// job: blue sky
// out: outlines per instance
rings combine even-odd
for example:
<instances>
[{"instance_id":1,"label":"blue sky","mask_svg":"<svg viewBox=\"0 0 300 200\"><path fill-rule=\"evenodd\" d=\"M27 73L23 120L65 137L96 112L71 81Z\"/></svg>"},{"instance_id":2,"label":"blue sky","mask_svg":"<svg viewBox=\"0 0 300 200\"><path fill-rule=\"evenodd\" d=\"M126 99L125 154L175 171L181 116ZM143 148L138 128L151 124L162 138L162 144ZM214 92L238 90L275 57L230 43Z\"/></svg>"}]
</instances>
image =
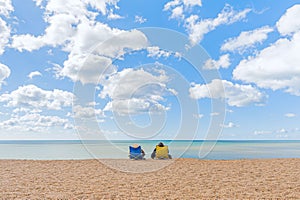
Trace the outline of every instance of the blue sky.
<instances>
[{"instance_id":1,"label":"blue sky","mask_svg":"<svg viewBox=\"0 0 300 200\"><path fill-rule=\"evenodd\" d=\"M138 0L127 1L119 0L24 0L20 1L0 0L0 139L218 139L251 139L300 139L300 110L299 106L300 86L300 29L300 1L219 1L193 0L152 1Z\"/></svg>"}]
</instances>

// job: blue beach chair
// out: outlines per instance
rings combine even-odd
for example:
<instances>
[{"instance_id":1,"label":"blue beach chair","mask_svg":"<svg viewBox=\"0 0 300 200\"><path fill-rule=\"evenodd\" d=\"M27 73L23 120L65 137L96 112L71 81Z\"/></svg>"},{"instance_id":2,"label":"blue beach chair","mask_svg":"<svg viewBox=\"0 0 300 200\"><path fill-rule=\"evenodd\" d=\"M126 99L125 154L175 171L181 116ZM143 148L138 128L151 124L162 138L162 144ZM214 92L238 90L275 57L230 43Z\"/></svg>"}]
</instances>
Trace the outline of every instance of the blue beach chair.
<instances>
[{"instance_id":1,"label":"blue beach chair","mask_svg":"<svg viewBox=\"0 0 300 200\"><path fill-rule=\"evenodd\" d=\"M139 160L144 159L143 156L144 158L144 154L140 145L132 145L134 146L129 146L129 157L130 159Z\"/></svg>"}]
</instances>

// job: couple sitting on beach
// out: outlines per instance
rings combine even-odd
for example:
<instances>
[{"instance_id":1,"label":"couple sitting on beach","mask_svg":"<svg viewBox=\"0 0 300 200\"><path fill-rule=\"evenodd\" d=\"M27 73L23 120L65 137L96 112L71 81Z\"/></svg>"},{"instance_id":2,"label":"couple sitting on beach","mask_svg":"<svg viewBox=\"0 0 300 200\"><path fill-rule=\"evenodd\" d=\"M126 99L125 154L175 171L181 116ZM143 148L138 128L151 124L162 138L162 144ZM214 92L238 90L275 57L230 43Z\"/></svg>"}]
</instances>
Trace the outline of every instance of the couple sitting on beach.
<instances>
[{"instance_id":1,"label":"couple sitting on beach","mask_svg":"<svg viewBox=\"0 0 300 200\"><path fill-rule=\"evenodd\" d=\"M168 146L163 144L161 141L155 148L152 153L151 156L152 159L172 159L171 155L169 153ZM131 159L140 160L144 159L145 153L143 149L142 149L140 145L136 144L129 146L129 158Z\"/></svg>"}]
</instances>

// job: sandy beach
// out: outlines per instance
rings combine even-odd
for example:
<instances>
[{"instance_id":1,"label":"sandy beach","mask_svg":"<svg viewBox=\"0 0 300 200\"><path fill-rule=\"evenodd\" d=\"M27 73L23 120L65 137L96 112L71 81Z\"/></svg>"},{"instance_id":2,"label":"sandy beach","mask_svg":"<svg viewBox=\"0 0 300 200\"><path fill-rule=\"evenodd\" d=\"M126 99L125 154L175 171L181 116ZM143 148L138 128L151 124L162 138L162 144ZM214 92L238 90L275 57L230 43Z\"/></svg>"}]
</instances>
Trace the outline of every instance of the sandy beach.
<instances>
[{"instance_id":1,"label":"sandy beach","mask_svg":"<svg viewBox=\"0 0 300 200\"><path fill-rule=\"evenodd\" d=\"M106 160L106 164L97 160L74 160L52 161L10 160L0 160L0 193L1 199L300 199L300 159L271 159L249 160L207 160L185 159L177 159L172 161L146 160L142 161L120 160ZM128 173L107 167L107 163L130 168L134 165L137 169L146 166L160 166L163 161L166 166L156 171L140 173Z\"/></svg>"}]
</instances>

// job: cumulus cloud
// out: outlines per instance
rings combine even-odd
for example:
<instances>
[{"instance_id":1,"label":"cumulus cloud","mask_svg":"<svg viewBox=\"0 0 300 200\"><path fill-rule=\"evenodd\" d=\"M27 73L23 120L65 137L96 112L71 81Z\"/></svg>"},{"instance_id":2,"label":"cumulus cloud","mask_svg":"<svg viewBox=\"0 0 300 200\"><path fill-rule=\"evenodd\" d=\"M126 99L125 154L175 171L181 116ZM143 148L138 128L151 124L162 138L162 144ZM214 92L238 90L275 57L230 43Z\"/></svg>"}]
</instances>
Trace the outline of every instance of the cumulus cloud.
<instances>
[{"instance_id":1,"label":"cumulus cloud","mask_svg":"<svg viewBox=\"0 0 300 200\"><path fill-rule=\"evenodd\" d=\"M171 1L170 1L164 5L164 9L163 10L165 11L170 10L179 6L183 6L186 10L187 9L197 6L202 6L202 1L200 0L173 0Z\"/></svg>"},{"instance_id":2,"label":"cumulus cloud","mask_svg":"<svg viewBox=\"0 0 300 200\"><path fill-rule=\"evenodd\" d=\"M179 19L183 19L184 17L183 10L183 6L177 6L179 7L175 7L172 11L172 13L170 17L170 18Z\"/></svg>"},{"instance_id":3,"label":"cumulus cloud","mask_svg":"<svg viewBox=\"0 0 300 200\"><path fill-rule=\"evenodd\" d=\"M0 0L0 15L2 15L6 17L9 17L10 12L14 11L14 6L13 8L11 0Z\"/></svg>"},{"instance_id":4,"label":"cumulus cloud","mask_svg":"<svg viewBox=\"0 0 300 200\"><path fill-rule=\"evenodd\" d=\"M84 0L69 0L65 1L55 0L49 0L45 7L40 7L44 9L44 21L49 24L42 35L36 36L27 34L23 35L14 35L12 38L12 42L11 46L21 51L26 50L30 51L39 49L44 46L54 46L52 47L60 46L65 47L65 50L70 52L74 46L75 50L79 54L78 49L88 47L90 50L94 44L97 44L120 32L118 29L113 29L102 23L94 21L99 12L91 11L87 8L92 7L104 15L108 14L111 19L115 18L118 16L112 13L112 10L106 7L110 5L116 8L118 8L116 4L119 0L106 0L102 1ZM40 5L40 2L35 2L39 5ZM86 41L87 38L91 40Z\"/></svg>"},{"instance_id":5,"label":"cumulus cloud","mask_svg":"<svg viewBox=\"0 0 300 200\"><path fill-rule=\"evenodd\" d=\"M135 51L140 50L147 47L148 45L148 41L146 36L141 32L137 30L133 30L129 31L123 31L119 34L117 34L110 40L101 44L101 48L96 48L96 52L101 55L112 58L113 59L119 58L125 54L127 49L127 51Z\"/></svg>"},{"instance_id":6,"label":"cumulus cloud","mask_svg":"<svg viewBox=\"0 0 300 200\"><path fill-rule=\"evenodd\" d=\"M300 18L300 4L297 4L292 7L288 9L287 10L286 12L280 19L276 24L276 26L278 30L281 35L292 35L292 34L300 31L300 23L298 19Z\"/></svg>"},{"instance_id":7,"label":"cumulus cloud","mask_svg":"<svg viewBox=\"0 0 300 200\"><path fill-rule=\"evenodd\" d=\"M162 57L169 58L167 57L174 56L176 58L180 59L182 56L180 52L172 52L160 49L158 46L150 46L146 48L147 52L148 52L147 57L161 58Z\"/></svg>"},{"instance_id":8,"label":"cumulus cloud","mask_svg":"<svg viewBox=\"0 0 300 200\"><path fill-rule=\"evenodd\" d=\"M109 20L115 20L125 18L121 16L112 12L114 11L111 9L107 17Z\"/></svg>"},{"instance_id":9,"label":"cumulus cloud","mask_svg":"<svg viewBox=\"0 0 300 200\"><path fill-rule=\"evenodd\" d=\"M144 34L139 31L135 30L123 32L113 37L113 41L106 42L102 43L100 47L96 48L91 54L88 49L90 46L86 47L92 40L95 43L90 45L92 46L109 35L114 33L108 32L102 30L102 34L100 30L93 35L93 32L87 32L87 36L86 35L83 39L81 34L78 39L79 40L74 40L73 48L67 59L64 63L63 67L57 69L56 75L59 77L68 77L75 81L80 81L84 84L88 83L92 83L96 84L101 80L101 76L109 75L117 71L116 67L112 63L112 59L119 58L125 54L127 50L139 50L146 47L148 43L147 39ZM96 36L95 40L93 40L93 36ZM102 39L101 36L103 33L104 37ZM84 32L90 29L83 30ZM87 37L91 34L91 37Z\"/></svg>"},{"instance_id":10,"label":"cumulus cloud","mask_svg":"<svg viewBox=\"0 0 300 200\"><path fill-rule=\"evenodd\" d=\"M39 49L40 48L44 45L44 43L41 36L37 37L36 37L32 35L28 34L23 34L25 35L16 35L12 36L12 44L10 45L11 47L16 49L21 52L24 50L30 51Z\"/></svg>"},{"instance_id":11,"label":"cumulus cloud","mask_svg":"<svg viewBox=\"0 0 300 200\"><path fill-rule=\"evenodd\" d=\"M235 38L231 38L225 41L221 48L222 51L229 51L242 53L247 49L253 47L257 44L261 44L263 41L267 39L269 33L273 31L273 29L268 26L266 26L250 31L245 31L241 32L239 36Z\"/></svg>"},{"instance_id":12,"label":"cumulus cloud","mask_svg":"<svg viewBox=\"0 0 300 200\"><path fill-rule=\"evenodd\" d=\"M31 79L36 76L42 76L42 74L38 71L34 71L30 73L29 73L27 77Z\"/></svg>"},{"instance_id":13,"label":"cumulus cloud","mask_svg":"<svg viewBox=\"0 0 300 200\"><path fill-rule=\"evenodd\" d=\"M94 39L97 34L94 33L98 31L100 32L98 38L103 37L103 30L102 32L98 30L100 25L102 29L107 29L107 25L94 21L99 12L93 12L87 9L90 6L98 11L103 14L108 14L106 5L112 5L116 6L117 1L111 0L106 1L102 1L78 0L58 1L60 0L51 0L46 3L45 10L44 21L50 25L46 28L44 34L39 36L35 36L27 34L23 35L14 35L12 39L12 47L18 49L19 51L26 50L30 51L35 50L47 45L55 47L59 45L65 46L71 43L74 43L74 40L78 39L78 35L81 35L82 39L85 37L92 36L89 44L94 44L93 37ZM100 42L112 36L108 34L107 36L98 42ZM40 5L40 1L36 3ZM82 31L82 29L86 29L86 31ZM88 35L89 31L91 33ZM79 43L83 41L81 40Z\"/></svg>"},{"instance_id":14,"label":"cumulus cloud","mask_svg":"<svg viewBox=\"0 0 300 200\"><path fill-rule=\"evenodd\" d=\"M225 54L225 55L220 56L219 60L208 59L205 63L203 67L203 69L212 70L214 69L227 68L229 67L231 63L230 62L229 54Z\"/></svg>"},{"instance_id":15,"label":"cumulus cloud","mask_svg":"<svg viewBox=\"0 0 300 200\"><path fill-rule=\"evenodd\" d=\"M118 8L117 3L120 1L118 0L104 0L100 1L90 0L84 0L85 3L96 9L102 13L104 15L105 15L111 10L106 7L111 6L112 6L116 9L119 9L119 6Z\"/></svg>"},{"instance_id":16,"label":"cumulus cloud","mask_svg":"<svg viewBox=\"0 0 300 200\"><path fill-rule=\"evenodd\" d=\"M3 84L5 79L9 77L11 72L8 66L5 65L0 63L0 90L2 85Z\"/></svg>"},{"instance_id":17,"label":"cumulus cloud","mask_svg":"<svg viewBox=\"0 0 300 200\"><path fill-rule=\"evenodd\" d=\"M299 55L300 49L300 32L295 34L294 34L292 38L282 38L278 40L273 44L266 48L262 50L256 55L248 58L241 61L233 72L234 79L239 80L250 83L254 83L258 86L262 88L268 88L274 90L283 89L287 92L294 95L300 96L300 59Z\"/></svg>"},{"instance_id":18,"label":"cumulus cloud","mask_svg":"<svg viewBox=\"0 0 300 200\"><path fill-rule=\"evenodd\" d=\"M36 1L37 6L45 10L44 15L44 19L48 24L43 34L38 36L28 35L13 35L11 46L21 51L25 50L30 51L36 50L44 46L60 47L65 51L69 53L67 58L62 65L54 64L53 70L56 78L69 78L74 82L79 81L84 84L90 83L94 84L98 84L103 78L116 72L117 70L116 66L112 65L112 60L117 59L121 59L123 55L129 51L142 49L148 46L148 42L146 36L141 32L137 30L126 31L110 27L106 24L96 21L96 16L100 13L111 19L121 18L113 11L119 9L117 5L118 0L106 0L102 1L86 0L69 0L67 1L51 0L46 2L46 6L42 6L41 1ZM104 42L111 38L114 38L108 42ZM101 47L97 46L101 43Z\"/></svg>"},{"instance_id":19,"label":"cumulus cloud","mask_svg":"<svg viewBox=\"0 0 300 200\"><path fill-rule=\"evenodd\" d=\"M9 41L10 35L10 29L6 22L0 17L0 36L1 34L0 41L0 54L1 56L4 52L5 48Z\"/></svg>"},{"instance_id":20,"label":"cumulus cloud","mask_svg":"<svg viewBox=\"0 0 300 200\"><path fill-rule=\"evenodd\" d=\"M84 54L74 55L70 54L68 60L65 61L63 67L58 66L55 68L57 77L66 77L70 78L73 82L79 81L84 84L91 83L97 84L100 79L100 78L113 73L116 72L116 68L112 63L111 59L108 58L103 56L99 56L94 54L90 54L88 55Z\"/></svg>"},{"instance_id":21,"label":"cumulus cloud","mask_svg":"<svg viewBox=\"0 0 300 200\"><path fill-rule=\"evenodd\" d=\"M162 50L157 46L150 46L152 47L147 47L148 55L146 56L151 57L158 57L156 58L165 57L169 57L171 54L171 52L166 51Z\"/></svg>"},{"instance_id":22,"label":"cumulus cloud","mask_svg":"<svg viewBox=\"0 0 300 200\"><path fill-rule=\"evenodd\" d=\"M88 106L74 105L73 108L74 117L76 118L87 119L92 118L96 116L101 116L103 117L104 115L102 110L100 109L95 109L94 107Z\"/></svg>"},{"instance_id":23,"label":"cumulus cloud","mask_svg":"<svg viewBox=\"0 0 300 200\"><path fill-rule=\"evenodd\" d=\"M202 6L202 1L200 0L174 0L167 2L164 6L164 11L171 11L171 14L170 19L184 20L185 16L184 12L186 11L190 11L191 9L192 8L196 6Z\"/></svg>"},{"instance_id":24,"label":"cumulus cloud","mask_svg":"<svg viewBox=\"0 0 300 200\"><path fill-rule=\"evenodd\" d=\"M56 65L53 69L56 77L67 77L74 81L80 81L84 84L88 83L92 83L96 84L101 74L115 72L115 67L111 65L113 59L118 58L125 54L127 50L138 50L147 46L147 39L143 33L137 30L127 31L109 27L107 24L95 21L95 19L99 12L112 18L118 16L113 13L113 8L118 9L117 4L118 0L93 1L93 0L74 0L65 1L51 0L47 2L45 7L41 6L40 2L35 2L45 10L45 15L44 20L49 24L42 35L36 36L27 34L23 35L13 35L11 46L21 51L25 50L30 51L36 50L44 46L60 46L64 51L69 52L68 59L64 62L63 66ZM97 52L91 53L98 44L102 44L101 48L96 49ZM105 43L108 39L114 37L114 40ZM90 11L90 7L100 12Z\"/></svg>"},{"instance_id":25,"label":"cumulus cloud","mask_svg":"<svg viewBox=\"0 0 300 200\"><path fill-rule=\"evenodd\" d=\"M208 98L221 99L226 99L229 106L235 106L240 107L248 105L252 103L258 103L263 101L265 97L265 95L261 92L252 86L251 85L247 85L233 84L232 82L224 80L217 79L213 79L211 83L202 85L200 84L192 84L190 90L189 88L190 96L191 98L196 99Z\"/></svg>"},{"instance_id":26,"label":"cumulus cloud","mask_svg":"<svg viewBox=\"0 0 300 200\"><path fill-rule=\"evenodd\" d=\"M164 95L173 95L174 90L168 88L166 83L170 80L163 70L159 71L155 73L151 73L142 69L134 69L128 68L116 73L103 82L103 89L98 96L103 99L107 97L112 100L105 106L104 111L112 111L116 112L120 114L127 114L142 113L150 110L153 111L157 111L168 110L169 108L161 104L160 102L164 101Z\"/></svg>"},{"instance_id":27,"label":"cumulus cloud","mask_svg":"<svg viewBox=\"0 0 300 200\"><path fill-rule=\"evenodd\" d=\"M203 19L199 19L199 16L196 15L192 15L185 20L185 26L187 29L189 34L189 38L191 42L192 46L202 41L204 35L220 26L221 25L226 25L234 23L245 18L247 14L252 10L250 9L245 9L241 11L235 11L228 3L218 15L216 18Z\"/></svg>"},{"instance_id":28,"label":"cumulus cloud","mask_svg":"<svg viewBox=\"0 0 300 200\"><path fill-rule=\"evenodd\" d=\"M131 68L127 68L109 77L103 84L103 89L99 95L99 97L103 98L107 97L124 99L125 98L129 98L133 96L142 96L148 93L149 97L161 99L159 98L160 90L155 91L153 88L158 89L157 86L159 86L166 90L166 84L169 79L167 75L162 70L159 75L154 75L148 72L143 69L138 69L136 70ZM148 89L149 91L153 90L153 93L149 93L145 90Z\"/></svg>"},{"instance_id":29,"label":"cumulus cloud","mask_svg":"<svg viewBox=\"0 0 300 200\"><path fill-rule=\"evenodd\" d=\"M68 107L72 105L72 101L74 97L74 95L73 94L69 92L56 89L52 91L46 90L44 90L34 85L28 85L24 86L21 86L17 89L13 91L10 93L2 94L0 97L0 102L5 102L7 107L21 107L39 109L59 110L63 107Z\"/></svg>"},{"instance_id":30,"label":"cumulus cloud","mask_svg":"<svg viewBox=\"0 0 300 200\"><path fill-rule=\"evenodd\" d=\"M131 98L129 99L116 99L108 103L103 110L104 111L110 111L118 113L120 115L140 114L150 112L148 111L159 113L159 112L169 110L169 107L167 107L161 104L157 101L154 101L150 99L138 98Z\"/></svg>"},{"instance_id":31,"label":"cumulus cloud","mask_svg":"<svg viewBox=\"0 0 300 200\"><path fill-rule=\"evenodd\" d=\"M7 120L0 122L0 125L2 129L10 130L25 131L29 131L44 132L50 129L58 127L62 128L67 129L73 128L73 126L69 121L68 119L61 118L57 116L48 116L42 115L38 113L28 113L24 115L16 115Z\"/></svg>"},{"instance_id":32,"label":"cumulus cloud","mask_svg":"<svg viewBox=\"0 0 300 200\"><path fill-rule=\"evenodd\" d=\"M280 18L276 25L277 25L279 32L283 35L290 35L286 38L280 38L274 43L259 52L255 55L241 61L233 72L234 79L241 80L248 83L253 83L262 88L266 88L274 90L278 90L281 89L290 94L300 96L300 59L299 55L300 49L300 28L299 30L300 24L296 19L299 14L300 5L296 5L287 10L285 14Z\"/></svg>"}]
</instances>

